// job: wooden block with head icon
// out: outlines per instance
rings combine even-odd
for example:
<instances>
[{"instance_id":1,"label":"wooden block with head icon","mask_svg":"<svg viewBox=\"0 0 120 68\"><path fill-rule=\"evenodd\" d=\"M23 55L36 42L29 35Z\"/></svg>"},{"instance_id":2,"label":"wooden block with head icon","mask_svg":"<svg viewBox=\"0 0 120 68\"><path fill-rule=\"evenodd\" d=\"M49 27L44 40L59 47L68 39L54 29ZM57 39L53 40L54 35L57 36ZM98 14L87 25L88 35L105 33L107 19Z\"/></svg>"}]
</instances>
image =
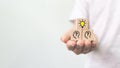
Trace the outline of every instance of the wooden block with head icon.
<instances>
[{"instance_id":1,"label":"wooden block with head icon","mask_svg":"<svg viewBox=\"0 0 120 68\"><path fill-rule=\"evenodd\" d=\"M71 40L77 41L81 39L82 35L82 33L79 29L75 29L74 31L73 29L71 36Z\"/></svg>"},{"instance_id":2,"label":"wooden block with head icon","mask_svg":"<svg viewBox=\"0 0 120 68\"><path fill-rule=\"evenodd\" d=\"M83 31L82 40L83 40L96 41L97 43L97 39L95 35L92 30L88 29L89 30L85 30Z\"/></svg>"},{"instance_id":3,"label":"wooden block with head icon","mask_svg":"<svg viewBox=\"0 0 120 68\"><path fill-rule=\"evenodd\" d=\"M78 19L75 20L74 30L72 32L71 36L71 40L77 41L77 40L81 39L82 35L82 31L80 25L80 20Z\"/></svg>"}]
</instances>

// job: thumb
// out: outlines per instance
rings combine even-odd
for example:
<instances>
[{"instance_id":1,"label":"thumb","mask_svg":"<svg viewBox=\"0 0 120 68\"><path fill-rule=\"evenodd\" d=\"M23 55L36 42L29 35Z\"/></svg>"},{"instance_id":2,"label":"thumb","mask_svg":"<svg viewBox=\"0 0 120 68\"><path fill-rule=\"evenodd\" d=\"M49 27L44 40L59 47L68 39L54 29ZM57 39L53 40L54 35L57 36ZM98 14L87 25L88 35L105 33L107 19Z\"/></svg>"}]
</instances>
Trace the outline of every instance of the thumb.
<instances>
[{"instance_id":1,"label":"thumb","mask_svg":"<svg viewBox=\"0 0 120 68\"><path fill-rule=\"evenodd\" d=\"M68 30L61 36L61 41L65 43L67 43L68 40L70 40L71 34L73 30L72 28Z\"/></svg>"}]
</instances>

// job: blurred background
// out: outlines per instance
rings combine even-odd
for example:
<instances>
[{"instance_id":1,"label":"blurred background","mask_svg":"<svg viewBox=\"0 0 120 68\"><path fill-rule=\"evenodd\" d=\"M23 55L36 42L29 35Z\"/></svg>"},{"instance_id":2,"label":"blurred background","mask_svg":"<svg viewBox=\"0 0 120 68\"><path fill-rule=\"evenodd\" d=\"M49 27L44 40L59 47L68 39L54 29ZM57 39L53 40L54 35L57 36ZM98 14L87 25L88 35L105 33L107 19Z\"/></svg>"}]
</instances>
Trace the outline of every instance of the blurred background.
<instances>
[{"instance_id":1,"label":"blurred background","mask_svg":"<svg viewBox=\"0 0 120 68\"><path fill-rule=\"evenodd\" d=\"M68 29L72 27L72 23L69 22L69 17L74 4L74 0L29 0L0 0L0 68L84 68L85 60L85 56L83 55L76 55L72 52L67 50L66 46L60 40L61 35Z\"/></svg>"}]
</instances>

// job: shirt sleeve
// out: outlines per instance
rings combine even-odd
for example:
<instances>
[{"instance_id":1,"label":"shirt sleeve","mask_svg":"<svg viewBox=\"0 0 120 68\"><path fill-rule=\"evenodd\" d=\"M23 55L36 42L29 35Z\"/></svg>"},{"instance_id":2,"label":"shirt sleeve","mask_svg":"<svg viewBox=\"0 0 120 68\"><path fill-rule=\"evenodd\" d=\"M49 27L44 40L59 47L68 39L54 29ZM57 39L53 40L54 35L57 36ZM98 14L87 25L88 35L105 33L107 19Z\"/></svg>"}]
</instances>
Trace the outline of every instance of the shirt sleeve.
<instances>
[{"instance_id":1,"label":"shirt sleeve","mask_svg":"<svg viewBox=\"0 0 120 68\"><path fill-rule=\"evenodd\" d=\"M70 16L69 19L71 21L75 20L73 19L82 18L88 18L88 5L86 1L87 0L75 0L75 3Z\"/></svg>"}]
</instances>

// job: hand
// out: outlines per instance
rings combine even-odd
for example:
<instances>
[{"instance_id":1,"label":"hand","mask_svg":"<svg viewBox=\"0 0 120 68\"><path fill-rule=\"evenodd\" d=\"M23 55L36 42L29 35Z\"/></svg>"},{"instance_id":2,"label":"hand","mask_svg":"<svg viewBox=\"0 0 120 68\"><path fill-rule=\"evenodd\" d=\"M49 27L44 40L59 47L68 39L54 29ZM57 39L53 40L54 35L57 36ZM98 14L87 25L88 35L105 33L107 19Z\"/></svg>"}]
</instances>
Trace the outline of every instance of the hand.
<instances>
[{"instance_id":1,"label":"hand","mask_svg":"<svg viewBox=\"0 0 120 68\"><path fill-rule=\"evenodd\" d=\"M63 36L62 34L61 40L64 44L65 43L69 51L70 50L74 52L74 53L78 55L83 53L84 54L88 53L96 49L97 43L96 41L92 41L86 40L87 41L81 40L76 41L78 42L70 40L71 34L73 29L68 30Z\"/></svg>"}]
</instances>

